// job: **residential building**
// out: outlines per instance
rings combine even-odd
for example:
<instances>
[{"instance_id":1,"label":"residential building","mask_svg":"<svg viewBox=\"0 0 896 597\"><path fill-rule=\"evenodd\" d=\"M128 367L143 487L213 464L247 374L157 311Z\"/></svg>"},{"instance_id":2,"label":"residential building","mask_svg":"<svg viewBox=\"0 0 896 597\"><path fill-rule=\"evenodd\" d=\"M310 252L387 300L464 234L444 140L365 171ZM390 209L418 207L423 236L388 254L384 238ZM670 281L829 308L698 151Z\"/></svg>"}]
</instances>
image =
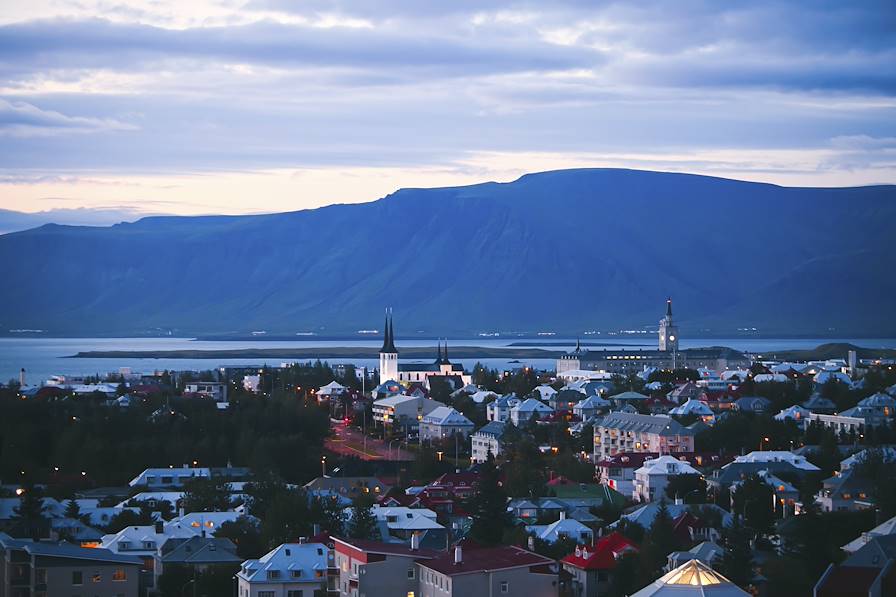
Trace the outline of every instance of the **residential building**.
<instances>
[{"instance_id":1,"label":"residential building","mask_svg":"<svg viewBox=\"0 0 896 597\"><path fill-rule=\"evenodd\" d=\"M328 582L330 565L327 546L321 543L285 543L277 547L258 559L245 560L236 575L238 597L315 597L318 593L335 587L335 578L332 583Z\"/></svg>"},{"instance_id":2,"label":"residential building","mask_svg":"<svg viewBox=\"0 0 896 597\"><path fill-rule=\"evenodd\" d=\"M374 421L392 431L417 429L419 424L423 417L444 404L440 402L419 396L397 395L375 401L372 408Z\"/></svg>"},{"instance_id":3,"label":"residential building","mask_svg":"<svg viewBox=\"0 0 896 597\"><path fill-rule=\"evenodd\" d=\"M189 382L185 384L184 391L184 395L210 398L217 402L227 402L227 386L224 382L210 381L199 381L197 382Z\"/></svg>"},{"instance_id":4,"label":"residential building","mask_svg":"<svg viewBox=\"0 0 896 597\"><path fill-rule=\"evenodd\" d=\"M506 394L489 403L485 406L488 421L508 422L510 419L510 412L512 408L518 405L521 401L515 394Z\"/></svg>"},{"instance_id":5,"label":"residential building","mask_svg":"<svg viewBox=\"0 0 896 597\"><path fill-rule=\"evenodd\" d=\"M447 406L440 406L423 416L419 426L420 440L444 440L456 435L464 438L468 437L474 428L473 422L456 410Z\"/></svg>"},{"instance_id":6,"label":"residential building","mask_svg":"<svg viewBox=\"0 0 896 597\"><path fill-rule=\"evenodd\" d=\"M704 541L685 551L676 551L669 554L666 570L670 571L682 565L691 560L696 560L713 569L715 563L724 555L725 549L713 541Z\"/></svg>"},{"instance_id":7,"label":"residential building","mask_svg":"<svg viewBox=\"0 0 896 597\"><path fill-rule=\"evenodd\" d=\"M552 408L533 398L528 398L510 409L509 415L511 423L515 426L519 426L528 422L534 419L537 420L553 413L554 412Z\"/></svg>"},{"instance_id":8,"label":"residential building","mask_svg":"<svg viewBox=\"0 0 896 597\"><path fill-rule=\"evenodd\" d=\"M145 470L129 482L130 487L144 486L150 489L177 487L183 487L185 483L195 478L211 478L211 469L206 467L193 467L184 464L182 468L151 468Z\"/></svg>"},{"instance_id":9,"label":"residential building","mask_svg":"<svg viewBox=\"0 0 896 597\"><path fill-rule=\"evenodd\" d=\"M671 455L664 455L657 458L645 460L644 465L635 471L634 487L632 493L632 499L636 501L648 502L665 497L665 490L670 478L680 475L694 475L699 476L700 472L687 463Z\"/></svg>"},{"instance_id":10,"label":"residential building","mask_svg":"<svg viewBox=\"0 0 896 597\"><path fill-rule=\"evenodd\" d=\"M872 493L874 485L874 480L858 474L855 468L850 468L823 481L823 487L816 496L815 500L821 510L826 512L841 511L852 511L874 506L869 501L869 497Z\"/></svg>"},{"instance_id":11,"label":"residential building","mask_svg":"<svg viewBox=\"0 0 896 597\"><path fill-rule=\"evenodd\" d=\"M524 595L528 597L557 597L559 592L557 563L552 560L515 546L480 547L476 548L457 545L453 551L419 561L419 589L417 593L393 593L417 597L442 597L503 596Z\"/></svg>"},{"instance_id":12,"label":"residential building","mask_svg":"<svg viewBox=\"0 0 896 597\"><path fill-rule=\"evenodd\" d=\"M590 396L580 401L573 406L573 414L583 420L592 417L605 410L609 409L611 402L595 395Z\"/></svg>"},{"instance_id":13,"label":"residential building","mask_svg":"<svg viewBox=\"0 0 896 597\"><path fill-rule=\"evenodd\" d=\"M493 420L482 427L471 436L471 462L476 463L485 462L489 451L495 457L501 456L503 449L503 445L502 438L505 432L506 423Z\"/></svg>"},{"instance_id":14,"label":"residential building","mask_svg":"<svg viewBox=\"0 0 896 597\"><path fill-rule=\"evenodd\" d=\"M662 454L681 452L694 452L694 432L683 426L669 416L661 415L646 415L616 412L612 412L594 427L594 452L596 461L603 460L610 456L623 452L654 452Z\"/></svg>"},{"instance_id":15,"label":"residential building","mask_svg":"<svg viewBox=\"0 0 896 597\"><path fill-rule=\"evenodd\" d=\"M375 477L355 476L357 477L319 477L305 484L304 489L309 495L321 498L338 496L350 501L363 494L370 494L376 497L386 495L392 488Z\"/></svg>"},{"instance_id":16,"label":"residential building","mask_svg":"<svg viewBox=\"0 0 896 597\"><path fill-rule=\"evenodd\" d=\"M196 573L201 573L220 568L224 571L236 572L243 560L237 554L237 547L228 539L222 539L198 535L187 539L172 539L166 542L157 552L154 557L154 573L155 577L154 586L159 586L159 577L167 572L174 572L180 569L186 569Z\"/></svg>"},{"instance_id":17,"label":"residential building","mask_svg":"<svg viewBox=\"0 0 896 597\"><path fill-rule=\"evenodd\" d=\"M612 580L612 576L617 564L618 560L627 554L638 552L638 546L619 532L613 532L597 540L593 546L587 545L577 546L574 552L561 560L562 567L570 575L569 588L569 597L600 597L608 593Z\"/></svg>"},{"instance_id":18,"label":"residential building","mask_svg":"<svg viewBox=\"0 0 896 597\"><path fill-rule=\"evenodd\" d=\"M335 566L338 574L335 584L335 588L341 597L361 597L398 596L419 597L418 564L438 556L439 552L421 548L414 541L410 546L398 544L358 539L349 539L334 537Z\"/></svg>"},{"instance_id":19,"label":"residential building","mask_svg":"<svg viewBox=\"0 0 896 597\"><path fill-rule=\"evenodd\" d=\"M49 597L87 594L91 597L137 597L139 593L139 574L141 562L138 558L113 553L105 549L76 547L72 545L14 539L0 532L0 595L8 597Z\"/></svg>"},{"instance_id":20,"label":"residential building","mask_svg":"<svg viewBox=\"0 0 896 597\"><path fill-rule=\"evenodd\" d=\"M816 584L813 593L815 597L833 597L854 596L881 597L896 594L896 534L873 538L854 552L840 564L830 564Z\"/></svg>"},{"instance_id":21,"label":"residential building","mask_svg":"<svg viewBox=\"0 0 896 597\"><path fill-rule=\"evenodd\" d=\"M562 539L571 540L579 544L588 544L592 542L593 536L593 530L575 519L566 518L566 514L565 510L560 510L559 515L559 519L549 524L541 525L529 525L525 527L527 533L537 538L549 543L554 543Z\"/></svg>"},{"instance_id":22,"label":"residential building","mask_svg":"<svg viewBox=\"0 0 896 597\"><path fill-rule=\"evenodd\" d=\"M851 554L857 551L866 544L875 538L896 535L896 515L881 524L868 531L864 532L858 537L840 548L844 551Z\"/></svg>"},{"instance_id":23,"label":"residential building","mask_svg":"<svg viewBox=\"0 0 896 597\"><path fill-rule=\"evenodd\" d=\"M857 436L863 432L866 424L866 419L862 416L850 416L843 414L839 415L829 414L821 414L813 412L808 418L804 419L804 424L807 428L811 423L816 422L821 425L832 430L837 434L843 433L848 434L852 433Z\"/></svg>"}]
</instances>

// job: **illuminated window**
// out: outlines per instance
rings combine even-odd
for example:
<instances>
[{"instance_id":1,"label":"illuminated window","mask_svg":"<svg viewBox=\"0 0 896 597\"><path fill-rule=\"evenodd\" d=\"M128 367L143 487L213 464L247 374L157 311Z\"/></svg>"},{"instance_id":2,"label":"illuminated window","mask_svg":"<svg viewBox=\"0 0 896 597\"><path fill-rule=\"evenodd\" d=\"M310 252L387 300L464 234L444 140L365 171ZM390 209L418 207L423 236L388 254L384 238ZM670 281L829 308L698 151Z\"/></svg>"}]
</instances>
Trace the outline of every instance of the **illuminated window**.
<instances>
[{"instance_id":1,"label":"illuminated window","mask_svg":"<svg viewBox=\"0 0 896 597\"><path fill-rule=\"evenodd\" d=\"M113 570L112 576L112 580L118 582L127 581L127 575L125 569L121 568Z\"/></svg>"},{"instance_id":2,"label":"illuminated window","mask_svg":"<svg viewBox=\"0 0 896 597\"><path fill-rule=\"evenodd\" d=\"M102 575L98 572L94 572L91 578L92 582L95 583L101 583L102 581Z\"/></svg>"}]
</instances>

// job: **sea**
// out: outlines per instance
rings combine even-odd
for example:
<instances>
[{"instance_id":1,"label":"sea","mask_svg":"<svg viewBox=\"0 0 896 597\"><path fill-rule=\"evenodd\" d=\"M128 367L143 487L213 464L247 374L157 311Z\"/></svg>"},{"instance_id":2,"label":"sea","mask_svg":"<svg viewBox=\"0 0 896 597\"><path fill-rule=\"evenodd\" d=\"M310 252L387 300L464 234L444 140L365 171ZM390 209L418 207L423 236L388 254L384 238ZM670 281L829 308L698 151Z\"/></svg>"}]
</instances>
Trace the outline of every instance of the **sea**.
<instances>
[{"instance_id":1,"label":"sea","mask_svg":"<svg viewBox=\"0 0 896 597\"><path fill-rule=\"evenodd\" d=\"M38 385L53 375L79 376L104 375L128 367L131 371L148 374L165 369L203 371L225 366L277 366L289 359L271 358L264 359L244 358L229 359L213 358L69 358L79 352L101 351L232 350L250 348L300 348L361 347L378 348L383 343L380 338L336 340L321 340L310 338L283 340L210 341L187 338L34 338L1 337L0 342L0 382L19 378L20 369L25 368L27 385ZM795 349L810 349L825 343L849 343L868 348L896 348L896 338L861 339L847 338L801 338L797 339L744 337L740 338L703 338L681 339L680 348L723 346L756 353ZM552 350L571 350L577 339L552 337L524 338L507 336L500 338L453 338L450 344L461 346L540 348ZM553 369L554 359L517 359L489 358L485 359L451 359L470 369L479 361L492 368L506 370L527 366L542 369ZM656 346L655 336L650 335L642 338L614 337L605 336L587 340L619 347L648 349ZM433 347L434 356L436 339L399 339L395 340L400 352L401 347ZM337 358L328 360L331 364L351 363L358 367L376 368L378 364L376 359L356 359Z\"/></svg>"}]
</instances>

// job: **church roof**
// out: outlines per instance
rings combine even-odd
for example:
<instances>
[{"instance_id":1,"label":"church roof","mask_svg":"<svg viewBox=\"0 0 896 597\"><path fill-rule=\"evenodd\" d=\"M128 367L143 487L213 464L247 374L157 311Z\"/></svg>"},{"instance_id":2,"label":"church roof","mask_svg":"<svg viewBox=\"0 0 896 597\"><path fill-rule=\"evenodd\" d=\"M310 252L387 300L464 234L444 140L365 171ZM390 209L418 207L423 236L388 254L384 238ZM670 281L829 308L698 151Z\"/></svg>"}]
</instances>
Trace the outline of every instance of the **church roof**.
<instances>
[{"instance_id":1,"label":"church roof","mask_svg":"<svg viewBox=\"0 0 896 597\"><path fill-rule=\"evenodd\" d=\"M394 336L391 312L386 317L384 338L384 342L380 352L383 353L393 353L397 354L397 350L394 344Z\"/></svg>"}]
</instances>

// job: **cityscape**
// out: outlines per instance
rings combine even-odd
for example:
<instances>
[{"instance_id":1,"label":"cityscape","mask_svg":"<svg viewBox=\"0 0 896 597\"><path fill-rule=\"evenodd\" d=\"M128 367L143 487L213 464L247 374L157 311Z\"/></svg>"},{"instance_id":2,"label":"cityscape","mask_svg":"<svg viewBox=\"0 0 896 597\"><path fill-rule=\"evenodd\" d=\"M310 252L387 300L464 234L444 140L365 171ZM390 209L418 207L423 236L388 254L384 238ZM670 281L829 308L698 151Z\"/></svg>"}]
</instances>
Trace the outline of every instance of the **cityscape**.
<instances>
[{"instance_id":1,"label":"cityscape","mask_svg":"<svg viewBox=\"0 0 896 597\"><path fill-rule=\"evenodd\" d=\"M5 0L0 15L0 597L884 597L896 595L896 164L896 3L877 0L709 2L492 0L477 2L322 0Z\"/></svg>"}]
</instances>

